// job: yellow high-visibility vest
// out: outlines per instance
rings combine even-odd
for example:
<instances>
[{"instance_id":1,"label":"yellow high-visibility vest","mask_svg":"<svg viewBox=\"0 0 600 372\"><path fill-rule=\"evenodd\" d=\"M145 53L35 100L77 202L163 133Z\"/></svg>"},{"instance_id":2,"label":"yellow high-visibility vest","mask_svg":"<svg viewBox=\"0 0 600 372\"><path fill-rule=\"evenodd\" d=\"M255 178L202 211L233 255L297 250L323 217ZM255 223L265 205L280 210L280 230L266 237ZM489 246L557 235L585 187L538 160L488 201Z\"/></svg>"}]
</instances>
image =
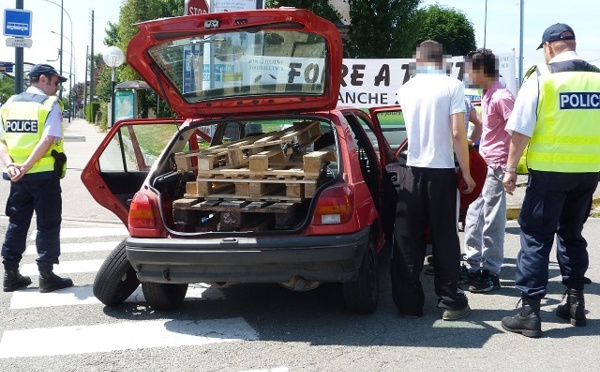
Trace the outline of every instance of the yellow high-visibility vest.
<instances>
[{"instance_id":1,"label":"yellow high-visibility vest","mask_svg":"<svg viewBox=\"0 0 600 372\"><path fill-rule=\"evenodd\" d=\"M25 92L11 97L2 107L0 112L5 133L5 140L9 154L15 163L20 164L24 163L33 151L38 142L41 140L47 118L54 104L58 102L62 111L62 104L58 97L35 94ZM54 165L55 161L51 154L53 149L59 152L64 152L63 145L63 139L52 144L48 150L33 166L27 173L37 173L41 172L54 171Z\"/></svg>"},{"instance_id":2,"label":"yellow high-visibility vest","mask_svg":"<svg viewBox=\"0 0 600 372\"><path fill-rule=\"evenodd\" d=\"M581 63L590 66L586 62L575 60L556 65L559 67L547 66L554 72L550 73L541 73L539 77L539 96L536 125L529 146L527 156L527 164L529 168L535 170L568 173L600 172L600 73L583 69Z\"/></svg>"}]
</instances>

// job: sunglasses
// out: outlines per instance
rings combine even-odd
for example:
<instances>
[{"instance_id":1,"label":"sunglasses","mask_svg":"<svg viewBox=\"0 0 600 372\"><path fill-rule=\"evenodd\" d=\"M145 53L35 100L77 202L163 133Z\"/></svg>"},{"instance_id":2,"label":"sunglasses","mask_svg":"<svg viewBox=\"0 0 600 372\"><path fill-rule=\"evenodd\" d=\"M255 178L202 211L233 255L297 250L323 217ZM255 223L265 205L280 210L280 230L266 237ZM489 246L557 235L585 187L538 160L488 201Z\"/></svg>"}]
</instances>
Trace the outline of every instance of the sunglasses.
<instances>
[{"instance_id":1,"label":"sunglasses","mask_svg":"<svg viewBox=\"0 0 600 372\"><path fill-rule=\"evenodd\" d=\"M52 84L56 87L58 87L60 84L60 80L58 79L54 81L53 80L53 76L43 75L48 79L49 79Z\"/></svg>"}]
</instances>

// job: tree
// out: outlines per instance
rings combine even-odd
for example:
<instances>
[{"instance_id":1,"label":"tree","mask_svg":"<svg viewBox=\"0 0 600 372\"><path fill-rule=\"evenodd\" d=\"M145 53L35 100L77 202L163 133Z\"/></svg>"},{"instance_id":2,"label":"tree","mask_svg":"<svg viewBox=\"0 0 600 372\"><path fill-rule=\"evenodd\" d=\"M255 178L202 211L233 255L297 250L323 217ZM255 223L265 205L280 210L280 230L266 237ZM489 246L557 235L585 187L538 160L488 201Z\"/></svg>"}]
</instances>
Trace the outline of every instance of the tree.
<instances>
[{"instance_id":1,"label":"tree","mask_svg":"<svg viewBox=\"0 0 600 372\"><path fill-rule=\"evenodd\" d=\"M4 74L0 74L0 104L2 104L6 102L15 92L15 85L14 78L8 76Z\"/></svg>"},{"instance_id":2,"label":"tree","mask_svg":"<svg viewBox=\"0 0 600 372\"><path fill-rule=\"evenodd\" d=\"M184 0L125 0L122 5L120 10L119 21L116 23L109 22L105 30L107 35L104 40L105 46L117 46L126 54L128 44L131 39L138 31L137 23L160 18L183 15L184 7ZM101 101L106 102L110 101L111 75L111 69L105 65L100 55L100 60L96 57L95 61L96 65L94 75L97 79L96 90L98 96ZM125 62L123 65L116 69L116 81L141 80L140 76ZM140 111L147 112L145 100L140 100ZM174 115L171 111L168 115L172 116ZM151 104L156 105L155 100Z\"/></svg>"},{"instance_id":3,"label":"tree","mask_svg":"<svg viewBox=\"0 0 600 372\"><path fill-rule=\"evenodd\" d=\"M426 40L434 40L442 43L447 54L455 56L464 56L470 51L476 49L475 32L472 24L463 13L453 8L444 7L437 4L421 10L417 16L418 21L420 25L416 41L419 43Z\"/></svg>"},{"instance_id":4,"label":"tree","mask_svg":"<svg viewBox=\"0 0 600 372\"><path fill-rule=\"evenodd\" d=\"M415 38L418 25L414 20L421 0L349 0L351 24L349 32L349 39L345 45L345 56L352 58L392 58L411 57L415 49Z\"/></svg>"}]
</instances>

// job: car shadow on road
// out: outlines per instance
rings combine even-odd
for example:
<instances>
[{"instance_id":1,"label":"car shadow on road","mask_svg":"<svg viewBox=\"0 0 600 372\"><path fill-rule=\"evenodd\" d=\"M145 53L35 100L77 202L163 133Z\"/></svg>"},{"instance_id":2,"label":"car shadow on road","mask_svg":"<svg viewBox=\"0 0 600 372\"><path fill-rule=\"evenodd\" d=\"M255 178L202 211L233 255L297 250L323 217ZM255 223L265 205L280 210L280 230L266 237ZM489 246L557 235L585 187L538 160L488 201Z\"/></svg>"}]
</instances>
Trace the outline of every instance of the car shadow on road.
<instances>
[{"instance_id":1,"label":"car shadow on road","mask_svg":"<svg viewBox=\"0 0 600 372\"><path fill-rule=\"evenodd\" d=\"M426 298L423 317L408 320L399 314L392 300L389 276L389 260L382 258L380 264L381 270L380 283L381 289L379 306L375 313L368 315L350 314L345 307L340 284L325 284L312 291L294 292L275 284L241 284L225 288L210 285L200 298L187 298L181 307L173 311L160 311L146 304L143 299L135 303L126 303L116 308L104 308L105 315L113 318L132 320L151 320L164 319L166 328L179 333L187 333L185 328L168 326L173 321L211 322L217 319L241 318L258 332L260 341L303 342L313 345L394 346L443 348L483 348L492 336L504 333L499 322L505 316L516 315L515 307L520 296L514 285L515 259L506 259L502 274L502 288L489 294L468 294L473 311L471 315L461 320L450 322L440 320L441 310L436 308L437 301L433 288L433 277L426 275L422 277ZM542 304L543 328L550 328L544 332L544 337L567 338L579 336L600 335L598 320L590 320L588 327L578 328L565 324L552 313L560 301L564 288L556 279L560 274L557 265L550 265L549 295ZM597 284L592 284L587 292L598 295L599 289Z\"/></svg>"}]
</instances>

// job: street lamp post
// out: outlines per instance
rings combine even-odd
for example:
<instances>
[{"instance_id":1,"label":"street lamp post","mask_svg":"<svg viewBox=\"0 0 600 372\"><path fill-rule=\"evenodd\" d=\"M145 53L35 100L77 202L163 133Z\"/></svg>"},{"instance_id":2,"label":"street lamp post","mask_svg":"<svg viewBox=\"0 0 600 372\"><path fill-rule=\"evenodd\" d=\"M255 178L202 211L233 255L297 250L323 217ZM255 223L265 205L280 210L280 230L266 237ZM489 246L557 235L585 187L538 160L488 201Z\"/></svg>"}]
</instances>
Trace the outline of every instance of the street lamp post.
<instances>
[{"instance_id":1,"label":"street lamp post","mask_svg":"<svg viewBox=\"0 0 600 372\"><path fill-rule=\"evenodd\" d=\"M59 57L60 61L59 74L62 75L62 64L63 36L64 38L63 31L63 14L67 15L69 19L71 27L71 41L73 38L73 24L72 19L70 15L64 7L64 0L61 0L60 4L55 3L49 0L42 0L48 3L55 5L61 8L60 27L60 38L61 36L60 44L60 50ZM62 88L59 91L59 97L62 101Z\"/></svg>"},{"instance_id":2,"label":"street lamp post","mask_svg":"<svg viewBox=\"0 0 600 372\"><path fill-rule=\"evenodd\" d=\"M486 43L487 25L488 7L488 0L485 0L485 5L484 24L484 28L483 45L484 50L486 47Z\"/></svg>"},{"instance_id":3,"label":"street lamp post","mask_svg":"<svg viewBox=\"0 0 600 372\"><path fill-rule=\"evenodd\" d=\"M70 123L72 117L73 103L72 96L72 87L75 85L72 78L73 74L73 64L75 57L73 53L73 44L72 40L67 37L63 35L62 38L68 39L66 40L70 42L70 46L69 77L69 114L68 119ZM52 30L51 33L56 35L61 36L60 34ZM61 57L62 62L62 51L60 49L59 54ZM62 71L62 65L61 68ZM76 72L75 75L76 77Z\"/></svg>"},{"instance_id":4,"label":"street lamp post","mask_svg":"<svg viewBox=\"0 0 600 372\"><path fill-rule=\"evenodd\" d=\"M115 46L110 46L103 55L103 59L106 64L112 69L111 76L111 87L110 110L110 117L108 123L108 128L112 127L115 122L115 82L116 68L120 66L124 61L124 54L119 48Z\"/></svg>"}]
</instances>

